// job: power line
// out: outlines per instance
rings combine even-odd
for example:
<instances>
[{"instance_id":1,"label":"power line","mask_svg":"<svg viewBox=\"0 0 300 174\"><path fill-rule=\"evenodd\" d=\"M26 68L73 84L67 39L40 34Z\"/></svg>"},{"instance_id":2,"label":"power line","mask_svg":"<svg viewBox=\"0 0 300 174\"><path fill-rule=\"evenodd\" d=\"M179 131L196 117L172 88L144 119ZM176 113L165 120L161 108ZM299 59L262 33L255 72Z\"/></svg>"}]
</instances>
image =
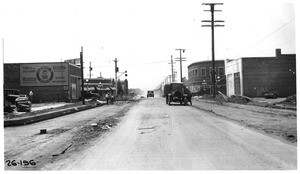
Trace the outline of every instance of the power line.
<instances>
[{"instance_id":1,"label":"power line","mask_svg":"<svg viewBox=\"0 0 300 174\"><path fill-rule=\"evenodd\" d=\"M155 64L159 64L169 62L167 61L160 61L158 62L141 63L129 64L121 64L124 66L135 66L146 65ZM115 67L112 65L108 65L110 66L93 66L98 68L101 67Z\"/></svg>"},{"instance_id":2,"label":"power line","mask_svg":"<svg viewBox=\"0 0 300 174\"><path fill-rule=\"evenodd\" d=\"M240 53L235 56L236 57L237 57L250 49L257 45L261 42L277 32L286 26L294 20L296 19L294 18L292 19L286 23L284 24L280 27L271 33L269 34L265 37L249 47Z\"/></svg>"}]
</instances>

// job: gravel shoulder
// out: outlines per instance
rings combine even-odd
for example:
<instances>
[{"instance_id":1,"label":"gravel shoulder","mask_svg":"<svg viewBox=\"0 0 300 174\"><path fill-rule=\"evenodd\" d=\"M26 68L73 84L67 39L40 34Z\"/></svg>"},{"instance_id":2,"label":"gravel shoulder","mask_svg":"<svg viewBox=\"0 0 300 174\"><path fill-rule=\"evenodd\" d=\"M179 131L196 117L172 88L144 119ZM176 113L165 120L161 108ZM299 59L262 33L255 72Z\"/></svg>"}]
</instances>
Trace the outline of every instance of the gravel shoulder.
<instances>
[{"instance_id":1,"label":"gravel shoulder","mask_svg":"<svg viewBox=\"0 0 300 174\"><path fill-rule=\"evenodd\" d=\"M297 145L297 111L295 110L280 109L267 107L262 107L250 105L238 104L212 101L199 99L193 99L193 107L209 112L219 117L229 120L256 131L263 133L287 143Z\"/></svg>"}]
</instances>

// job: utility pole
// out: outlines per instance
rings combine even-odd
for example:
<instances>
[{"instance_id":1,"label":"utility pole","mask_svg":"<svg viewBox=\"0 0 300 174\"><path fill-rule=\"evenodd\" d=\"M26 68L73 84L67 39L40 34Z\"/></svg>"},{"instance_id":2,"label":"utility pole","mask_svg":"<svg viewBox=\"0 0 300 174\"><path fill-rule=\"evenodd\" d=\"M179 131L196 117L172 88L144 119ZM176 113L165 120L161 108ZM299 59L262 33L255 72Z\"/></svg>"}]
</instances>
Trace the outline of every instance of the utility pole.
<instances>
[{"instance_id":1,"label":"utility pole","mask_svg":"<svg viewBox=\"0 0 300 174\"><path fill-rule=\"evenodd\" d=\"M91 78L91 71L94 69L91 67L91 63L90 61L89 74L89 78Z\"/></svg>"},{"instance_id":2,"label":"utility pole","mask_svg":"<svg viewBox=\"0 0 300 174\"><path fill-rule=\"evenodd\" d=\"M177 71L174 71L174 83L175 81L175 80L177 76Z\"/></svg>"},{"instance_id":3,"label":"utility pole","mask_svg":"<svg viewBox=\"0 0 300 174\"><path fill-rule=\"evenodd\" d=\"M174 82L174 71L173 64L175 64L175 61L174 63L173 58L171 54L171 62L168 64L171 64L171 83Z\"/></svg>"},{"instance_id":4,"label":"utility pole","mask_svg":"<svg viewBox=\"0 0 300 174\"><path fill-rule=\"evenodd\" d=\"M80 57L81 71L81 94L82 104L85 105L85 101L84 90L84 75L83 68L84 70L83 63L83 47L81 47Z\"/></svg>"},{"instance_id":5,"label":"utility pole","mask_svg":"<svg viewBox=\"0 0 300 174\"><path fill-rule=\"evenodd\" d=\"M3 54L3 65L4 63L4 38L2 38L2 44L3 48L2 46ZM4 69L3 68L3 70L4 70Z\"/></svg>"},{"instance_id":6,"label":"utility pole","mask_svg":"<svg viewBox=\"0 0 300 174\"><path fill-rule=\"evenodd\" d=\"M117 74L119 70L118 66L117 68L117 63L118 61L116 57L115 60L113 60L115 63L115 97L116 97L118 93L117 84Z\"/></svg>"},{"instance_id":7,"label":"utility pole","mask_svg":"<svg viewBox=\"0 0 300 174\"><path fill-rule=\"evenodd\" d=\"M208 5L210 6L210 10L203 10L206 11L211 12L211 20L202 20L202 22L209 22L212 24L208 25L202 25L202 27L211 27L212 35L212 71L211 73L213 85L213 98L215 98L216 94L216 85L215 74L216 76L215 67L215 61L214 38L214 27L224 27L224 25L216 25L215 22L225 22L222 20L214 20L214 12L219 12L222 10L215 10L215 5L223 5L223 3L204 3L201 5Z\"/></svg>"},{"instance_id":8,"label":"utility pole","mask_svg":"<svg viewBox=\"0 0 300 174\"><path fill-rule=\"evenodd\" d=\"M3 65L3 75L4 73L4 61L5 57L4 52L4 38L2 38L2 47L3 53L2 51L3 55L3 63L2 61ZM3 89L4 91L5 87L4 83L5 85L4 81L5 77L3 77L3 82L2 80L3 85Z\"/></svg>"},{"instance_id":9,"label":"utility pole","mask_svg":"<svg viewBox=\"0 0 300 174\"><path fill-rule=\"evenodd\" d=\"M182 48L178 49L174 49L177 50L180 52L180 57L178 58L174 58L178 60L175 60L180 62L180 82L183 82L182 75L182 61L187 61L185 59L187 58L182 58L181 53L182 51L184 54L185 50L186 49L180 49Z\"/></svg>"}]
</instances>

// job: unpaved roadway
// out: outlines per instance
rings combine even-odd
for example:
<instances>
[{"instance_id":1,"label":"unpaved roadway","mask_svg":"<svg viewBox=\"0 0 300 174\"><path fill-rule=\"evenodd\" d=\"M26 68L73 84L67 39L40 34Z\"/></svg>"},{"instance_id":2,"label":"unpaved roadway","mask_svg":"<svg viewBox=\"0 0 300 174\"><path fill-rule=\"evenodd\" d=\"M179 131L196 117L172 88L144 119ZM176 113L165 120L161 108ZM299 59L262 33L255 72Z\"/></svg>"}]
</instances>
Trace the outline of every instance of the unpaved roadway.
<instances>
[{"instance_id":1,"label":"unpaved roadway","mask_svg":"<svg viewBox=\"0 0 300 174\"><path fill-rule=\"evenodd\" d=\"M176 105L168 106L162 98L156 98L152 99L146 99L133 106L118 125L102 136L96 139L89 147L73 153L68 156L44 165L41 169L44 170L120 170L124 169L145 170L173 170L182 169L186 170L199 169L214 169L212 170L237 169L248 170L257 169L261 170L274 169L297 169L297 150L295 145L288 144L268 136L246 128L193 107Z\"/></svg>"},{"instance_id":2,"label":"unpaved roadway","mask_svg":"<svg viewBox=\"0 0 300 174\"><path fill-rule=\"evenodd\" d=\"M70 155L74 154L83 149L88 148L95 139L111 129L110 126L114 127L124 115L136 102L123 102L113 105L106 105L96 108L44 121L28 125L13 127L8 127L4 128L4 161L5 170L38 170L48 164L65 158L69 158ZM48 134L40 134L40 129L46 129ZM96 124L98 126L91 126Z\"/></svg>"}]
</instances>

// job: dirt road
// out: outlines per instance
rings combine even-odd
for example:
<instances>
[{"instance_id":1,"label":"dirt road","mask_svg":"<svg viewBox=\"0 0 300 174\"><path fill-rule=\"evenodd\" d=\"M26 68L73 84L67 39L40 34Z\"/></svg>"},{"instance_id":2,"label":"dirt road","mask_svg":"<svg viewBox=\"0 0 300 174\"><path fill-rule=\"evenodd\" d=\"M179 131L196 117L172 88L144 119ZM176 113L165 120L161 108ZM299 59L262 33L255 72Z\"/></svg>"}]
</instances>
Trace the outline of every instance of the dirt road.
<instances>
[{"instance_id":1,"label":"dirt road","mask_svg":"<svg viewBox=\"0 0 300 174\"><path fill-rule=\"evenodd\" d=\"M63 159L67 158L71 155L85 148L88 148L92 141L110 129L110 127L116 126L116 124L121 118L135 102L124 102L120 104L110 105L106 105L96 108L48 120L33 124L15 127L8 127L4 129L4 161L5 170L38 170L48 164ZM47 134L40 134L40 129L47 129Z\"/></svg>"},{"instance_id":2,"label":"dirt road","mask_svg":"<svg viewBox=\"0 0 300 174\"><path fill-rule=\"evenodd\" d=\"M223 169L240 169L245 170L258 169L262 170L273 169L297 169L297 150L296 146L288 144L265 135L217 117L213 115L193 107L176 105L170 106L166 105L163 99L144 99L128 111L119 125L103 136L94 141L90 147L72 154L67 158L65 158L45 164L42 170L109 170L122 169L149 170L173 170L182 169L186 170L199 169L211 169L216 170Z\"/></svg>"}]
</instances>

